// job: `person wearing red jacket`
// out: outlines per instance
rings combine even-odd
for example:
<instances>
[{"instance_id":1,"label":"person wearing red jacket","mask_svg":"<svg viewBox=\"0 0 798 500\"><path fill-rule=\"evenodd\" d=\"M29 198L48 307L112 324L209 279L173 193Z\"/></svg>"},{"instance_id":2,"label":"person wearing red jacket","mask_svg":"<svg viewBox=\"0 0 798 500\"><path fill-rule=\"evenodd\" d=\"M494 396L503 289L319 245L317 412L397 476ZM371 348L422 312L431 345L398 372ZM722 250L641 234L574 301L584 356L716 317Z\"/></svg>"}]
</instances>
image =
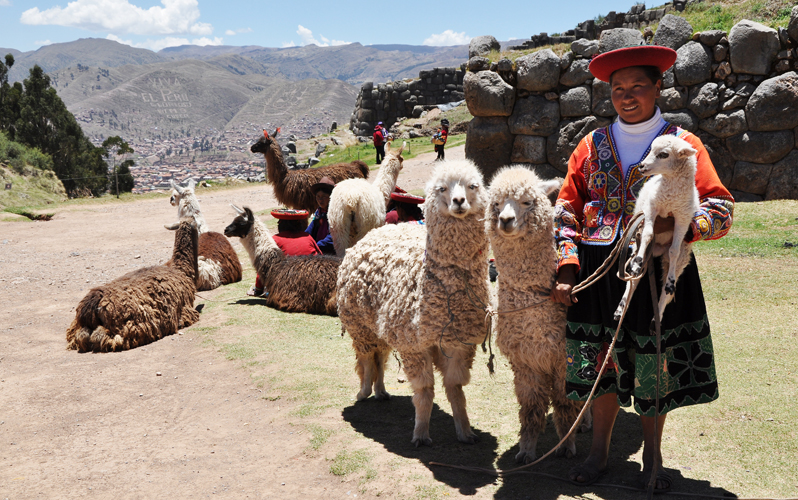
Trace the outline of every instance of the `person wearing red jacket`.
<instances>
[{"instance_id":1,"label":"person wearing red jacket","mask_svg":"<svg viewBox=\"0 0 798 500\"><path fill-rule=\"evenodd\" d=\"M433 136L433 140L434 148L437 153L436 161L443 161L445 157L444 147L447 141L448 137L449 121L445 118L441 120L441 130Z\"/></svg>"},{"instance_id":2,"label":"person wearing red jacket","mask_svg":"<svg viewBox=\"0 0 798 500\"><path fill-rule=\"evenodd\" d=\"M375 147L376 153L376 164L380 164L385 155L385 143L387 139L387 134L385 129L383 126L383 122L379 122L375 127L375 130L373 136L373 143Z\"/></svg>"}]
</instances>

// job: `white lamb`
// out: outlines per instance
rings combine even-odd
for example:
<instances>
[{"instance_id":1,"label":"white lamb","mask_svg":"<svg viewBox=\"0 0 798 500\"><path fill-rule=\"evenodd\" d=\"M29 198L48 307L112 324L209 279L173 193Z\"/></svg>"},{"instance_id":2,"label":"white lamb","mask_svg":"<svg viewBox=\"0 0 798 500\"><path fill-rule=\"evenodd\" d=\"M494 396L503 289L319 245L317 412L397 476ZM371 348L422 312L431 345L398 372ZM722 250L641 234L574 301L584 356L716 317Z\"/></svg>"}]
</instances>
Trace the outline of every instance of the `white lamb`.
<instances>
[{"instance_id":1,"label":"white lamb","mask_svg":"<svg viewBox=\"0 0 798 500\"><path fill-rule=\"evenodd\" d=\"M415 421L412 443L430 445L429 427L434 393L434 367L442 373L447 398L451 404L458 440L467 444L476 441L466 411L466 400L462 388L469 383L476 347L485 337L484 312L479 305L488 303L488 243L483 222L486 194L480 172L472 162L464 160L444 162L436 167L426 189L425 211L427 226L387 225L370 232L346 253L338 274L338 310L342 324L352 338L357 360L356 369L362 383L357 400L367 399L374 389L376 399L390 398L384 387L385 362L392 349L398 350L403 360L405 373L414 391Z\"/></svg>"},{"instance_id":2,"label":"white lamb","mask_svg":"<svg viewBox=\"0 0 798 500\"><path fill-rule=\"evenodd\" d=\"M667 305L673 299L677 280L690 261L692 244L684 241L685 237L699 205L698 191L695 185L696 165L696 150L687 142L675 136L667 135L656 138L652 143L650 153L642 162L639 170L643 175L652 176L641 189L637 200L635 213L642 212L645 217L640 246L635 252L635 256L629 267L631 274L638 275L642 272L643 262L648 246L653 243L652 256L662 256L663 286L658 305L660 319L662 318ZM658 215L663 218L674 216L674 231L654 235L654 224ZM616 322L620 317L623 309L631 297L632 286L630 281L615 314ZM666 243L671 240L669 247Z\"/></svg>"},{"instance_id":3,"label":"white lamb","mask_svg":"<svg viewBox=\"0 0 798 500\"><path fill-rule=\"evenodd\" d=\"M373 184L364 179L358 178L343 180L337 184L331 195L328 211L328 220L336 253L340 258L345 255L346 250L358 242L369 231L385 224L386 207L402 166L403 159L401 155L406 143L397 151L392 151L388 142L384 159Z\"/></svg>"},{"instance_id":4,"label":"white lamb","mask_svg":"<svg viewBox=\"0 0 798 500\"><path fill-rule=\"evenodd\" d=\"M514 374L515 392L520 405L519 418L521 423L518 462L530 463L536 459L536 444L546 425L546 416L550 403L554 409L554 423L560 439L567 433L578 415L583 404L566 398L565 379L565 341L566 307L550 300L549 293L556 277L557 257L553 228L553 210L548 195L558 190L563 179L542 181L530 170L521 166L499 170L489 187L489 205L486 211L485 222L499 275L497 291L499 314L496 321L496 341L501 351L508 359ZM576 454L575 435L571 435L555 453L571 458Z\"/></svg>"}]
</instances>

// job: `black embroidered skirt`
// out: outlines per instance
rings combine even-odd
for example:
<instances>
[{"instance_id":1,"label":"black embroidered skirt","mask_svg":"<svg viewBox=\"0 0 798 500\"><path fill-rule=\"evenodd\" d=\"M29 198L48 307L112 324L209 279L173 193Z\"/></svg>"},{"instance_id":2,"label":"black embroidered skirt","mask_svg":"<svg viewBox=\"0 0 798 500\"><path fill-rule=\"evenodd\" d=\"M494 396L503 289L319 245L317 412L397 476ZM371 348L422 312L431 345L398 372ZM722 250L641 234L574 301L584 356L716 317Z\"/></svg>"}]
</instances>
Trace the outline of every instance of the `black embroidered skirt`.
<instances>
[{"instance_id":1,"label":"black embroidered skirt","mask_svg":"<svg viewBox=\"0 0 798 500\"><path fill-rule=\"evenodd\" d=\"M661 331L662 336L659 401L659 413L664 414L678 407L710 402L718 398L718 390L709 324L697 266L694 256L677 282L675 297L665 310ZM656 338L652 327L653 309L647 273L640 281L631 302L610 361L594 397L615 392L621 407L633 404L636 411L644 416L654 416L657 365ZM577 294L578 302L569 308L567 321L567 373L566 390L570 399L587 400L617 326L612 317L624 292L626 283L617 279L617 262L601 280ZM580 263L578 283L598 269L612 250L612 246L580 245L578 250ZM653 260L657 294L661 292L661 264L659 258Z\"/></svg>"}]
</instances>

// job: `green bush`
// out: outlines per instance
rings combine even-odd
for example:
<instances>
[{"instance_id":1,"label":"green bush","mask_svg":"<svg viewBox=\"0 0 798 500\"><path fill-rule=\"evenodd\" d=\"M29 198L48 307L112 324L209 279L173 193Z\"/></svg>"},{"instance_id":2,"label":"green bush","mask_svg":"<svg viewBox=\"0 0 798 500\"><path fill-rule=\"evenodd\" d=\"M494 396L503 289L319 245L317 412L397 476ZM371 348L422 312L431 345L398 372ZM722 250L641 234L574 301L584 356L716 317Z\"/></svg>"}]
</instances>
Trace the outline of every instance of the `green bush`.
<instances>
[{"instance_id":1,"label":"green bush","mask_svg":"<svg viewBox=\"0 0 798 500\"><path fill-rule=\"evenodd\" d=\"M41 170L53 170L53 159L48 155L43 153L38 149L29 147L14 141L9 140L5 134L0 131L0 161L10 164L17 173L22 174L26 165Z\"/></svg>"}]
</instances>

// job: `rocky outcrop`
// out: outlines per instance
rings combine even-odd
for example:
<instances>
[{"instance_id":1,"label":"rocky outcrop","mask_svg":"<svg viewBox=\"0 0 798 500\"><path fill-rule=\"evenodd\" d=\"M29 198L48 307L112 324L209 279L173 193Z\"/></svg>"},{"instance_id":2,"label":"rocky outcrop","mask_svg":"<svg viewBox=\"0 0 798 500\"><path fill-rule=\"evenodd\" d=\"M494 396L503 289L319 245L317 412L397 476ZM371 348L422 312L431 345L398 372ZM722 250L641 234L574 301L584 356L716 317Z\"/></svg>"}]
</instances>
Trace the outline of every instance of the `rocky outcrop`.
<instances>
[{"instance_id":1,"label":"rocky outcrop","mask_svg":"<svg viewBox=\"0 0 798 500\"><path fill-rule=\"evenodd\" d=\"M512 113L515 102L516 94L515 89L504 81L495 71L481 71L466 74L463 81L463 89L470 114L477 116L508 116Z\"/></svg>"},{"instance_id":2,"label":"rocky outcrop","mask_svg":"<svg viewBox=\"0 0 798 500\"><path fill-rule=\"evenodd\" d=\"M759 75L764 75L768 74L780 48L780 42L777 31L754 21L742 20L731 28L729 35L730 59L732 68L735 73L741 73Z\"/></svg>"},{"instance_id":3,"label":"rocky outcrop","mask_svg":"<svg viewBox=\"0 0 798 500\"><path fill-rule=\"evenodd\" d=\"M686 19L669 14L667 14L662 19L653 38L653 44L668 47L677 50L691 39L693 32L692 27Z\"/></svg>"},{"instance_id":4,"label":"rocky outcrop","mask_svg":"<svg viewBox=\"0 0 798 500\"><path fill-rule=\"evenodd\" d=\"M488 54L492 51L501 51L501 45L495 37L491 36L479 36L472 39L469 44L469 59L476 56L484 56Z\"/></svg>"}]
</instances>

